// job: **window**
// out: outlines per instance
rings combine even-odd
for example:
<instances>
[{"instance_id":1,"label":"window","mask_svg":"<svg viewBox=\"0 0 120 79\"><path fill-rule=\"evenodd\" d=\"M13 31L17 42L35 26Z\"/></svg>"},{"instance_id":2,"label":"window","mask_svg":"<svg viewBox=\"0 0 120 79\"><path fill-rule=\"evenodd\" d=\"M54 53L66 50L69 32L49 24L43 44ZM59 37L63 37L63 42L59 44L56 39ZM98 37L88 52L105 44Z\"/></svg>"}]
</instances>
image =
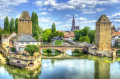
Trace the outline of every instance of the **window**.
<instances>
[{"instance_id":1,"label":"window","mask_svg":"<svg viewBox=\"0 0 120 79\"><path fill-rule=\"evenodd\" d=\"M20 61L17 61L17 63L20 63Z\"/></svg>"},{"instance_id":2,"label":"window","mask_svg":"<svg viewBox=\"0 0 120 79\"><path fill-rule=\"evenodd\" d=\"M24 45L24 42L21 42L21 45Z\"/></svg>"},{"instance_id":3,"label":"window","mask_svg":"<svg viewBox=\"0 0 120 79\"><path fill-rule=\"evenodd\" d=\"M26 42L26 44L30 44L30 42Z\"/></svg>"},{"instance_id":4,"label":"window","mask_svg":"<svg viewBox=\"0 0 120 79\"><path fill-rule=\"evenodd\" d=\"M36 42L32 42L33 46L35 43Z\"/></svg>"}]
</instances>

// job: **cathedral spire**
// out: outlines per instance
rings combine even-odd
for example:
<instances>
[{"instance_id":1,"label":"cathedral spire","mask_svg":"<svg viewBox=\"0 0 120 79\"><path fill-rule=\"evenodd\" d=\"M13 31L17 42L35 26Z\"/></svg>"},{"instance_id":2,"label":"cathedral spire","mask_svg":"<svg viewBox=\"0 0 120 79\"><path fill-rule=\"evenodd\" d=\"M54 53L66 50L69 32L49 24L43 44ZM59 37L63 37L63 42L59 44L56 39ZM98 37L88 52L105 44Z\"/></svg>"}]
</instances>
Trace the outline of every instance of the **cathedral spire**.
<instances>
[{"instance_id":1,"label":"cathedral spire","mask_svg":"<svg viewBox=\"0 0 120 79\"><path fill-rule=\"evenodd\" d=\"M72 26L73 28L75 25L75 21L74 16L73 14Z\"/></svg>"}]
</instances>

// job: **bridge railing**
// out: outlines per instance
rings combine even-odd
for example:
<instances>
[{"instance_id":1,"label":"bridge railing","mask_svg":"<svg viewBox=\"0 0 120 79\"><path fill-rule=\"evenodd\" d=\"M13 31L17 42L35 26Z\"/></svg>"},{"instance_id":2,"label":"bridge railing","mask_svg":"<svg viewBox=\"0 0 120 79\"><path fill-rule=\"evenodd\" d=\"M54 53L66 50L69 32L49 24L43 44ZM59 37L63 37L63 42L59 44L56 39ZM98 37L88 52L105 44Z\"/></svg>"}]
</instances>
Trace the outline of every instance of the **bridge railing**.
<instances>
[{"instance_id":1,"label":"bridge railing","mask_svg":"<svg viewBox=\"0 0 120 79\"><path fill-rule=\"evenodd\" d=\"M41 45L38 47L80 47L78 48L82 47L84 46L79 46L75 45L71 46L70 44L70 46L60 45Z\"/></svg>"}]
</instances>

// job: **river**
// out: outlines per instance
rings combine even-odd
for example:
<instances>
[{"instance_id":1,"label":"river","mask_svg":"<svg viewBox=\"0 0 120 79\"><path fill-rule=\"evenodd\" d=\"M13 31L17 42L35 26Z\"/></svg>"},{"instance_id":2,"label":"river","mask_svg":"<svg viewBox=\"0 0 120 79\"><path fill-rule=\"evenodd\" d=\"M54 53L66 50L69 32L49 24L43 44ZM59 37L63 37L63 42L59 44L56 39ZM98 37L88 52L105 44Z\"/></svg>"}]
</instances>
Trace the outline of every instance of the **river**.
<instances>
[{"instance_id":1,"label":"river","mask_svg":"<svg viewBox=\"0 0 120 79\"><path fill-rule=\"evenodd\" d=\"M42 59L42 63L38 70L35 71L31 74L28 73L28 71L23 70L19 68L13 67L12 66L0 65L0 79L120 79L120 62L116 61L112 63L110 63L102 61L96 60L98 61L94 60L91 60L87 58L83 59Z\"/></svg>"}]
</instances>

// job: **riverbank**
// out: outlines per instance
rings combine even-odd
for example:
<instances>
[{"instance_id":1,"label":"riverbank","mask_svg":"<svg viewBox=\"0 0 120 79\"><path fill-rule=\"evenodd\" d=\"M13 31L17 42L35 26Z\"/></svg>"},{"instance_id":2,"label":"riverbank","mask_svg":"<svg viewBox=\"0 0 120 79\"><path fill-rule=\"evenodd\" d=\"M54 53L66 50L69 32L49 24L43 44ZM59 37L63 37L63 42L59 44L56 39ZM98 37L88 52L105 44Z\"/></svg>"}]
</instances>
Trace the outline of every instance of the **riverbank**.
<instances>
[{"instance_id":1,"label":"riverbank","mask_svg":"<svg viewBox=\"0 0 120 79\"><path fill-rule=\"evenodd\" d=\"M2 56L4 55L0 54L0 64L6 64L6 58Z\"/></svg>"},{"instance_id":2,"label":"riverbank","mask_svg":"<svg viewBox=\"0 0 120 79\"><path fill-rule=\"evenodd\" d=\"M105 62L109 63L113 63L115 60L120 61L120 58L115 59L107 57L95 56L88 54L84 54L80 56L74 56L66 55L60 54L62 55L54 56L47 56L41 55L41 59L87 59L92 60Z\"/></svg>"}]
</instances>

